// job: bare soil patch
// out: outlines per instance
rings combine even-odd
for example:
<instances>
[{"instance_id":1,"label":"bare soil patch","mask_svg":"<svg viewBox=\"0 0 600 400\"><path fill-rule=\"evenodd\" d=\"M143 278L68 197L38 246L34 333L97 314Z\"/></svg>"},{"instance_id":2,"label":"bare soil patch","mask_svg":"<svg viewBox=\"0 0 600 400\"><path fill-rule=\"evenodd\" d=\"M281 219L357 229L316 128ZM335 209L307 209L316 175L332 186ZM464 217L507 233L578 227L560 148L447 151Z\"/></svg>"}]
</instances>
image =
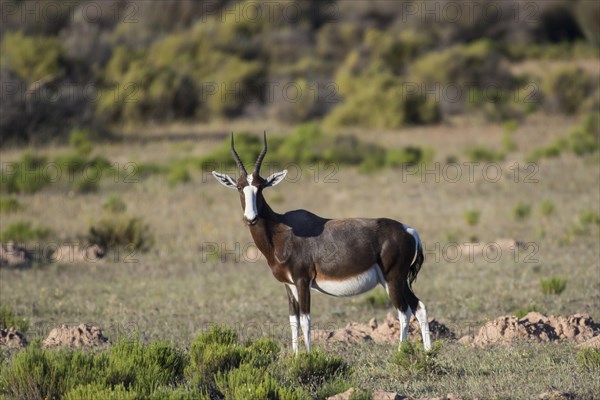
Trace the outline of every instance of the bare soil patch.
<instances>
[{"instance_id":1,"label":"bare soil patch","mask_svg":"<svg viewBox=\"0 0 600 400\"><path fill-rule=\"evenodd\" d=\"M98 326L86 324L81 324L75 327L68 327L64 325L59 328L54 328L43 342L44 347L49 347L64 346L77 348L102 346L108 343L108 339L103 334L101 330Z\"/></svg>"}]
</instances>

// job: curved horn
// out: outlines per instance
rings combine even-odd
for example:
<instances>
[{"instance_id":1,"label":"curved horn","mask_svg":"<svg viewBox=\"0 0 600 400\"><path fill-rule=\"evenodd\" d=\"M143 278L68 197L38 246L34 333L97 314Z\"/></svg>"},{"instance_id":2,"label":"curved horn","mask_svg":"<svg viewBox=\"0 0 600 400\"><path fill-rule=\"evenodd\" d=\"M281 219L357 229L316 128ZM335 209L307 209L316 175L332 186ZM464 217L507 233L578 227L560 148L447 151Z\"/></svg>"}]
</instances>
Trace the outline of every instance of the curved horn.
<instances>
[{"instance_id":1,"label":"curved horn","mask_svg":"<svg viewBox=\"0 0 600 400\"><path fill-rule=\"evenodd\" d=\"M234 147L234 140L233 133L232 131L231 138L231 153L237 165L241 171L244 175L247 175L247 172L241 160Z\"/></svg>"},{"instance_id":2,"label":"curved horn","mask_svg":"<svg viewBox=\"0 0 600 400\"><path fill-rule=\"evenodd\" d=\"M267 151L267 146L266 131L264 131L264 137L263 135L264 141L263 148L257 159L254 171L258 175L260 175L260 168Z\"/></svg>"}]
</instances>

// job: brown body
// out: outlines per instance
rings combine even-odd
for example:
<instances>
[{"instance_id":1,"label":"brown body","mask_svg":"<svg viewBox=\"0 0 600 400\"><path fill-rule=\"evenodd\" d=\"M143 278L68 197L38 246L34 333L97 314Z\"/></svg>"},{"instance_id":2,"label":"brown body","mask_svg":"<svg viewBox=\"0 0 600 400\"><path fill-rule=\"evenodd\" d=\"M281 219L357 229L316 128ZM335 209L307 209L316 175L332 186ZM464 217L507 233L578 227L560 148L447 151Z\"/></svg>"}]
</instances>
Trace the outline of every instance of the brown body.
<instances>
[{"instance_id":1,"label":"brown body","mask_svg":"<svg viewBox=\"0 0 600 400\"><path fill-rule=\"evenodd\" d=\"M248 174L233 147L232 136L232 153L242 173L236 182L231 177L212 171L215 178L224 185L239 190L244 216L256 245L266 258L275 278L287 286L294 351L298 351L297 345L298 327L302 326L306 348L310 351L310 289L336 296L349 296L362 293L380 284L386 289L394 306L398 310L401 326L401 341L406 339L408 322L411 312L415 313L421 327L425 348L430 349L429 331L425 306L414 294L410 285L417 275L424 260L421 242L416 231L394 220L383 218L326 219L304 210L295 210L280 215L270 208L263 195L263 189L281 183L287 171L278 172L265 179L259 175L260 167L266 151L266 135L265 144L253 173Z\"/></svg>"}]
</instances>

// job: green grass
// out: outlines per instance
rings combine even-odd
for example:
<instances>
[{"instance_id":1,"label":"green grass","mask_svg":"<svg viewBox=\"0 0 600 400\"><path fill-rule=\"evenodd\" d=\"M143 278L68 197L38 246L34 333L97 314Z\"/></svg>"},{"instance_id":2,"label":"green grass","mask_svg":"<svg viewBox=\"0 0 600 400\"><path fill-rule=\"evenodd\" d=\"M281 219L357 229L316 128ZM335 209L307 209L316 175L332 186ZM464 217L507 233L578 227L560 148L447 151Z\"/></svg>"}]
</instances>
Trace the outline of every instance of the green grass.
<instances>
[{"instance_id":1,"label":"green grass","mask_svg":"<svg viewBox=\"0 0 600 400\"><path fill-rule=\"evenodd\" d=\"M126 211L127 205L118 194L113 193L107 197L102 206L104 210L113 213L121 213Z\"/></svg>"},{"instance_id":2,"label":"green grass","mask_svg":"<svg viewBox=\"0 0 600 400\"><path fill-rule=\"evenodd\" d=\"M471 162L495 162L504 160L505 156L504 152L495 150L480 146L475 146L467 149L466 153L468 157Z\"/></svg>"},{"instance_id":3,"label":"green grass","mask_svg":"<svg viewBox=\"0 0 600 400\"><path fill-rule=\"evenodd\" d=\"M423 375L433 375L441 373L440 367L436 360L442 345L439 341L434 343L431 350L425 351L422 344L418 344L407 341L401 344L399 349L392 355L392 363L398 367L398 372L401 377L410 379L411 377Z\"/></svg>"},{"instance_id":4,"label":"green grass","mask_svg":"<svg viewBox=\"0 0 600 400\"><path fill-rule=\"evenodd\" d=\"M563 293L566 288L567 284L567 280L565 278L557 277L553 277L545 279L543 278L540 282L542 293L546 294L559 295Z\"/></svg>"},{"instance_id":5,"label":"green grass","mask_svg":"<svg viewBox=\"0 0 600 400\"><path fill-rule=\"evenodd\" d=\"M556 208L555 204L552 200L548 199L546 199L541 203L540 208L541 212L543 216L548 217L556 213Z\"/></svg>"},{"instance_id":6,"label":"green grass","mask_svg":"<svg viewBox=\"0 0 600 400\"><path fill-rule=\"evenodd\" d=\"M519 308L512 312L513 315L518 318L522 318L530 312L536 312L540 310L534 305L529 305L529 306L521 308Z\"/></svg>"},{"instance_id":7,"label":"green grass","mask_svg":"<svg viewBox=\"0 0 600 400\"><path fill-rule=\"evenodd\" d=\"M600 349L594 348L585 348L581 350L577 353L579 364L583 367L589 370L596 370L596 371L600 369Z\"/></svg>"}]
</instances>

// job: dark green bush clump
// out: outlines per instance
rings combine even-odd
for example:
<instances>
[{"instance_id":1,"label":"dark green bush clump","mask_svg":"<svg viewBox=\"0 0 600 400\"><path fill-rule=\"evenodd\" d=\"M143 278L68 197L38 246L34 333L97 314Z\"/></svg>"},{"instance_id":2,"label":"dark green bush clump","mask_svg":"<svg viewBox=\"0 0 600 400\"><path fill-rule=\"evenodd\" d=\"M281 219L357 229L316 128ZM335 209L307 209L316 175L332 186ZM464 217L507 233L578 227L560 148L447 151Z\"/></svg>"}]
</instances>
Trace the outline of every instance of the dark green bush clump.
<instances>
[{"instance_id":1,"label":"dark green bush clump","mask_svg":"<svg viewBox=\"0 0 600 400\"><path fill-rule=\"evenodd\" d=\"M89 243L96 244L104 248L126 247L135 250L145 251L149 250L153 243L153 236L149 227L141 218L123 215L112 215L102 219L91 226L87 235L87 239Z\"/></svg>"},{"instance_id":2,"label":"dark green bush clump","mask_svg":"<svg viewBox=\"0 0 600 400\"><path fill-rule=\"evenodd\" d=\"M593 88L591 77L578 67L564 67L548 73L543 82L543 90L547 101L552 109L558 110L567 114L573 114L579 111L580 107L590 94Z\"/></svg>"}]
</instances>

